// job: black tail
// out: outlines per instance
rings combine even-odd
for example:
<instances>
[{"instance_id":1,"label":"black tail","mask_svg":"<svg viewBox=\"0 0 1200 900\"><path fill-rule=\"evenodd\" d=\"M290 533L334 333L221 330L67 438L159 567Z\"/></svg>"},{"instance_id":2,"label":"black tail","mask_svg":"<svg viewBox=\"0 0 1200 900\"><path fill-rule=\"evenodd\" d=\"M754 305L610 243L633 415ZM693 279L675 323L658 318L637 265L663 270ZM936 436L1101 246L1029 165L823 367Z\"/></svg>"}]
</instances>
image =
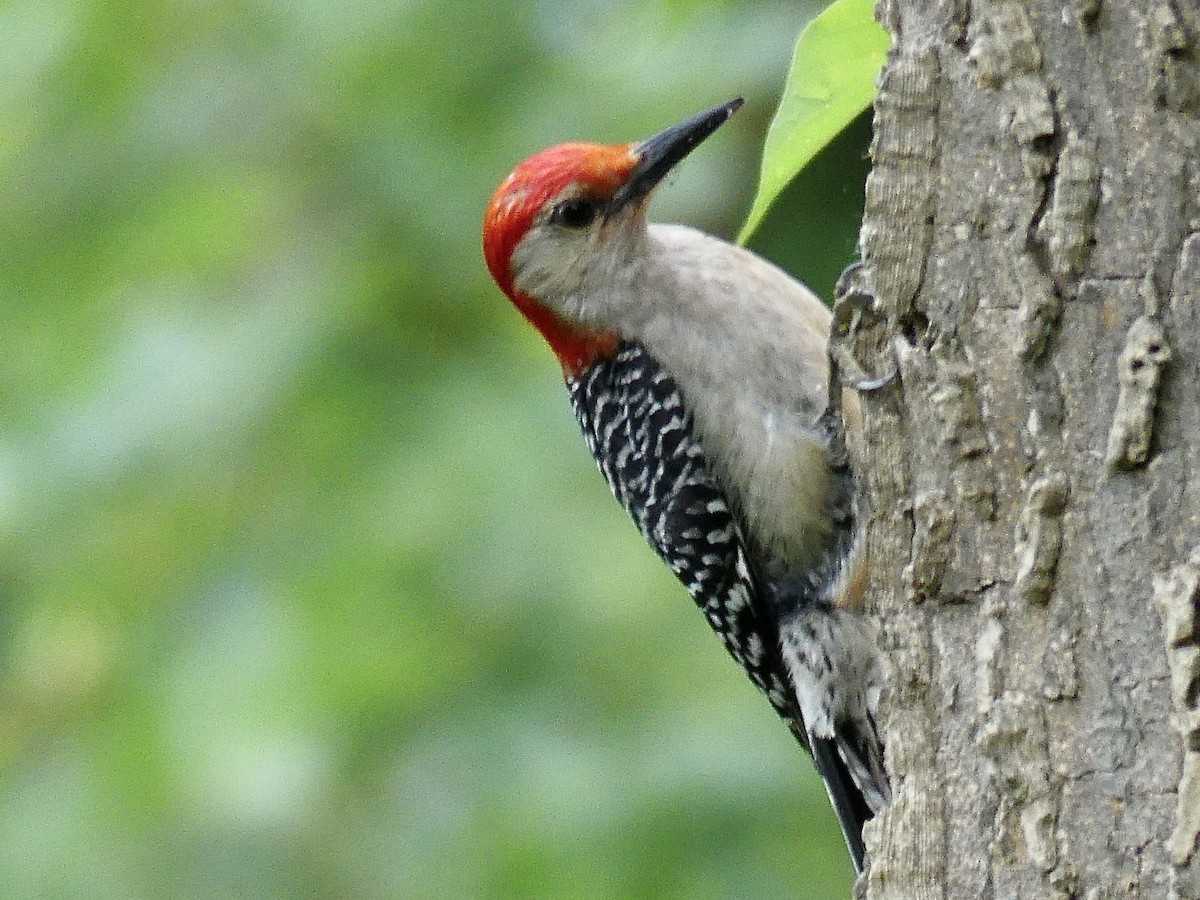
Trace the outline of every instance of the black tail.
<instances>
[{"instance_id":1,"label":"black tail","mask_svg":"<svg viewBox=\"0 0 1200 900\"><path fill-rule=\"evenodd\" d=\"M811 749L815 765L823 780L840 825L857 873L862 873L865 854L862 833L863 825L873 817L873 813L851 776L838 750L835 739L810 735Z\"/></svg>"}]
</instances>

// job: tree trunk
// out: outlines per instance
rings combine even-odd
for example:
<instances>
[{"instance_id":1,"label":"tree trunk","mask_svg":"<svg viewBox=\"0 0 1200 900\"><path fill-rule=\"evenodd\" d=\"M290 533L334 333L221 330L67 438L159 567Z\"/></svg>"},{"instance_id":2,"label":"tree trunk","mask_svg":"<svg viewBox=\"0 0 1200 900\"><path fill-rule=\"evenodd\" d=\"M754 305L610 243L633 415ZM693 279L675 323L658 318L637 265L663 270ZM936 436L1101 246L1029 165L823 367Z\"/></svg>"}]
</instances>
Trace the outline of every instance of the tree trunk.
<instances>
[{"instance_id":1,"label":"tree trunk","mask_svg":"<svg viewBox=\"0 0 1200 900\"><path fill-rule=\"evenodd\" d=\"M1200 583L1200 285L1200 74L1197 66L1200 14L1195 0L881 0L878 12L895 41L881 80L861 245L875 310L846 340L846 349L873 375L898 366L898 381L861 397L864 428L849 450L870 496L869 548L876 623L892 675L882 721L894 801L867 829L871 868L858 890L871 898L1200 897L1200 638L1196 622Z\"/></svg>"}]
</instances>

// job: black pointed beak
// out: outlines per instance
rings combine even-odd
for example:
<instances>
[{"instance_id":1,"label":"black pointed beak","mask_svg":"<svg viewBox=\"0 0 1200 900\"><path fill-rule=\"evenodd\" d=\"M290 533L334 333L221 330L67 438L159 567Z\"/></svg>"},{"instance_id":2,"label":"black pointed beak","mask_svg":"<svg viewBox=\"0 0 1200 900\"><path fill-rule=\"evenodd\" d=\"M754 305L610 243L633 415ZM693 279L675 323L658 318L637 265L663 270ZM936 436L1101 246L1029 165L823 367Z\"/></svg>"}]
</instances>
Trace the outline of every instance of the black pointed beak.
<instances>
[{"instance_id":1,"label":"black pointed beak","mask_svg":"<svg viewBox=\"0 0 1200 900\"><path fill-rule=\"evenodd\" d=\"M609 212L614 212L645 197L671 169L717 129L745 102L741 97L698 114L663 131L637 144L631 151L639 160L626 182L614 194L609 205Z\"/></svg>"}]
</instances>

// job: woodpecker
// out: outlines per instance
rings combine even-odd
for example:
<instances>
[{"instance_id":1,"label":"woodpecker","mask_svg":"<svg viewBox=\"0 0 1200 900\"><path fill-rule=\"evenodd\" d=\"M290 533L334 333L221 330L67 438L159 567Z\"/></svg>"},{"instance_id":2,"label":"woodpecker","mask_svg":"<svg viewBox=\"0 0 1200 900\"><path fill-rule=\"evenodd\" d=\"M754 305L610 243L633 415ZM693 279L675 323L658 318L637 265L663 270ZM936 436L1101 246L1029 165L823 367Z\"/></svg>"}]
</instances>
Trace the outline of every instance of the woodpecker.
<instances>
[{"instance_id":1,"label":"woodpecker","mask_svg":"<svg viewBox=\"0 0 1200 900\"><path fill-rule=\"evenodd\" d=\"M706 616L730 655L740 664L814 759L839 820L857 872L863 867L862 827L890 796L875 724L882 666L860 616L866 560L857 535L854 480L838 453L841 424L830 414L829 311L808 288L749 251L682 225L648 224L647 205L654 189L667 173L743 105L740 98L698 114L641 142L612 145L566 142L525 159L499 186L485 213L483 241L485 260L496 283L556 353L585 440L612 492Z\"/></svg>"}]
</instances>

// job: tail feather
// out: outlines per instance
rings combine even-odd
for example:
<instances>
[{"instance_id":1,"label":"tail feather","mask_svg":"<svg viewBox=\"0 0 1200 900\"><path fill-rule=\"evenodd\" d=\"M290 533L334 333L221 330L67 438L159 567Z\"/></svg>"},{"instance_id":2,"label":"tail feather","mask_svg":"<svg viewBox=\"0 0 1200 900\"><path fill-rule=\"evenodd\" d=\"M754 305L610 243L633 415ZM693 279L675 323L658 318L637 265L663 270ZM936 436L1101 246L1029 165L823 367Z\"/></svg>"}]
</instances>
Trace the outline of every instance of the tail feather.
<instances>
[{"instance_id":1,"label":"tail feather","mask_svg":"<svg viewBox=\"0 0 1200 900\"><path fill-rule=\"evenodd\" d=\"M874 813L852 777L838 748L836 739L810 735L809 739L815 765L824 782L830 800L836 814L856 871L862 873L865 855L865 848L862 837L863 825L873 817Z\"/></svg>"},{"instance_id":2,"label":"tail feather","mask_svg":"<svg viewBox=\"0 0 1200 900\"><path fill-rule=\"evenodd\" d=\"M844 768L872 814L879 812L891 799L889 779L886 774L879 741L873 718L868 711L865 732L848 722L840 723L834 742Z\"/></svg>"},{"instance_id":3,"label":"tail feather","mask_svg":"<svg viewBox=\"0 0 1200 900\"><path fill-rule=\"evenodd\" d=\"M805 736L838 818L857 871L862 871L864 852L861 827L888 802L890 790L875 722L880 675L873 645L852 614L818 604L797 610L781 632L781 651L790 675Z\"/></svg>"}]
</instances>

